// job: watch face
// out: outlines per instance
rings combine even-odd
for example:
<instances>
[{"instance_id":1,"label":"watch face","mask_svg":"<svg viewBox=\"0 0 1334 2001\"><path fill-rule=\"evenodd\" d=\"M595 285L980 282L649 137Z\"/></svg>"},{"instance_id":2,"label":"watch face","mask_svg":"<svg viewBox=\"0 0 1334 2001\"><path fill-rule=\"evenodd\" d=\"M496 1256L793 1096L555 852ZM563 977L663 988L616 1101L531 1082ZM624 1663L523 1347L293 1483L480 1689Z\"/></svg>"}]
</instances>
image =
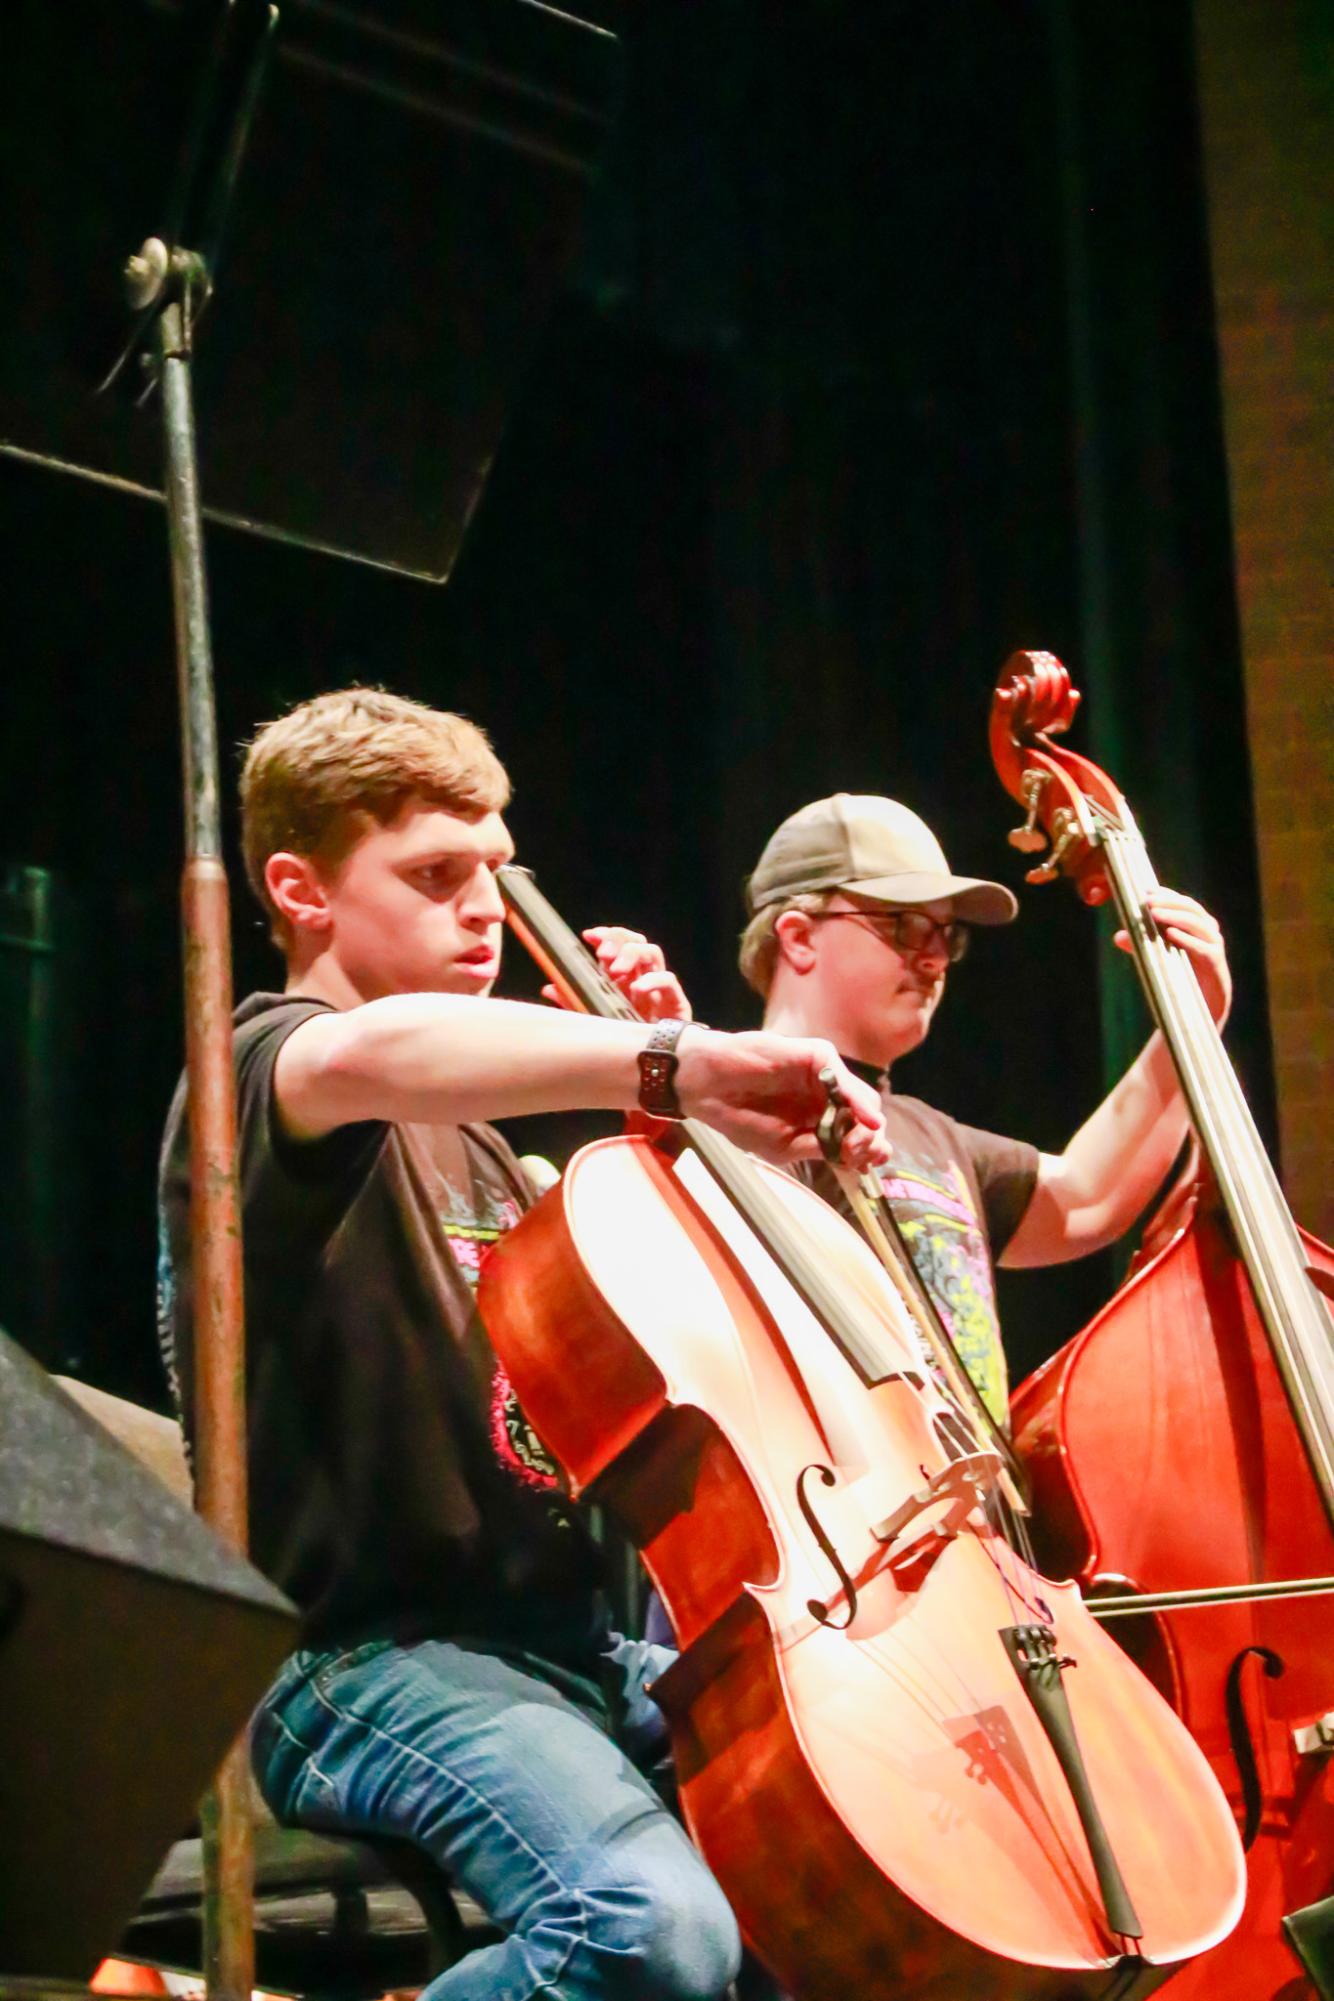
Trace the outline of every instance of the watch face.
<instances>
[{"instance_id":1,"label":"watch face","mask_svg":"<svg viewBox=\"0 0 1334 2001\"><path fill-rule=\"evenodd\" d=\"M680 1117L680 1108L673 1082L679 1059L673 1054L665 1051L646 1049L641 1051L638 1059L641 1077L639 1100L641 1108L655 1116Z\"/></svg>"}]
</instances>

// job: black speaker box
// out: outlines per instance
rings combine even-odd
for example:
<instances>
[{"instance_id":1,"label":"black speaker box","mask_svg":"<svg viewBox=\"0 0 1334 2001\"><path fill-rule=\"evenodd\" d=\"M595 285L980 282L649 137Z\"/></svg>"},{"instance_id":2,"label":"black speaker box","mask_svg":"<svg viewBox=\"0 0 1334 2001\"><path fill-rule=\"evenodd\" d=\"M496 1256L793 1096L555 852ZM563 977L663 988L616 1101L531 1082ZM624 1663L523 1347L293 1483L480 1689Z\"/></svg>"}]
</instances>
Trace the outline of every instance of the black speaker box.
<instances>
[{"instance_id":1,"label":"black speaker box","mask_svg":"<svg viewBox=\"0 0 1334 2001\"><path fill-rule=\"evenodd\" d=\"M86 1979L115 1945L170 1844L185 1830L211 1777L295 1636L295 1612L286 1600L65 1395L22 1349L0 1333L0 1975Z\"/></svg>"}]
</instances>

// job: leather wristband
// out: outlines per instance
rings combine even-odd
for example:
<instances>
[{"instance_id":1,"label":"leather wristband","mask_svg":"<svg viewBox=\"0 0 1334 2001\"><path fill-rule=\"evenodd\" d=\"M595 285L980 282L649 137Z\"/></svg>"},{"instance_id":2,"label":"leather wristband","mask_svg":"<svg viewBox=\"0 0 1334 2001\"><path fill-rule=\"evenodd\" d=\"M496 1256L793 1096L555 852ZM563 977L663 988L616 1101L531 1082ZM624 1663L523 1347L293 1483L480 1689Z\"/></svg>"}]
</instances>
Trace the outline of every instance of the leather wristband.
<instances>
[{"instance_id":1,"label":"leather wristband","mask_svg":"<svg viewBox=\"0 0 1334 2001\"><path fill-rule=\"evenodd\" d=\"M676 1046L685 1028L696 1025L676 1018L655 1024L637 1058L640 1075L639 1106L644 1112L657 1119L680 1121L685 1117L675 1086L675 1077L679 1064Z\"/></svg>"}]
</instances>

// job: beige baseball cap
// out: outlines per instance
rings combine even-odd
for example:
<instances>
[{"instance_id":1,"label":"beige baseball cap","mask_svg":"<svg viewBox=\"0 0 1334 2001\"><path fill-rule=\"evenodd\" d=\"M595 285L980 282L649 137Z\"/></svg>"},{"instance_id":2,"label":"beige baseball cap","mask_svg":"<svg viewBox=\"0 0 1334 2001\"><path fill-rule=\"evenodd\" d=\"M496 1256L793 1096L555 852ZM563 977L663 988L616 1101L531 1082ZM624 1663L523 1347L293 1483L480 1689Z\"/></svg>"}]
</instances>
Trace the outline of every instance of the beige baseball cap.
<instances>
[{"instance_id":1,"label":"beige baseball cap","mask_svg":"<svg viewBox=\"0 0 1334 2001\"><path fill-rule=\"evenodd\" d=\"M1007 887L995 882L954 875L934 834L920 817L904 805L884 797L839 793L806 806L787 818L770 838L747 885L750 912L804 893L840 889L871 901L897 906L951 900L957 918L990 926L1010 922L1018 913L1017 899Z\"/></svg>"}]
</instances>

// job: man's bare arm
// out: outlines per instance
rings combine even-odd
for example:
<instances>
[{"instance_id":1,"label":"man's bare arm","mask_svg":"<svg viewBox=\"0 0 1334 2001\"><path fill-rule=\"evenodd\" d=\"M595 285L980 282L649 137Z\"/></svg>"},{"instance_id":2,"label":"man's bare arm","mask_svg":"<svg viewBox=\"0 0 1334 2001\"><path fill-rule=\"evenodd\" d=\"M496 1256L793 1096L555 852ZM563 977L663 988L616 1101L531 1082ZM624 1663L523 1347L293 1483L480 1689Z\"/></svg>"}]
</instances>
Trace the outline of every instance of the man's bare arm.
<instances>
[{"instance_id":1,"label":"man's bare arm","mask_svg":"<svg viewBox=\"0 0 1334 2001\"><path fill-rule=\"evenodd\" d=\"M345 1124L373 1120L448 1124L578 1108L629 1110L638 1102L638 1055L650 1033L647 1025L574 1015L522 1002L444 995L393 995L336 1013L320 1014L299 1025L282 1045L275 1068L275 1094L283 1124L295 1139L312 1140ZM681 1037L676 1087L684 1110L769 1159L785 1163L819 1156L814 1130L826 1101L818 1073L830 1066L859 1116L845 1149L851 1165L871 1165L889 1156L876 1094L845 1070L830 1044L756 1032L733 1036L692 1024Z\"/></svg>"},{"instance_id":2,"label":"man's bare arm","mask_svg":"<svg viewBox=\"0 0 1334 2001\"><path fill-rule=\"evenodd\" d=\"M1117 1240L1132 1225L1163 1180L1179 1150L1187 1129L1186 1111L1165 1046L1156 1034L1124 1077L1078 1131L1061 1155L1041 1154L1035 1192L1000 1262L1009 1267L1038 1266L1063 1262L1087 1255Z\"/></svg>"},{"instance_id":3,"label":"man's bare arm","mask_svg":"<svg viewBox=\"0 0 1334 2001\"><path fill-rule=\"evenodd\" d=\"M1073 1260L1114 1242L1134 1223L1167 1174L1187 1133L1188 1117L1171 1058L1161 1035L1156 1032L1129 1070L1059 1155L1042 1154L1035 1192L1000 1262L1010 1267L1037 1266ZM1230 1005L1231 985L1221 933L1214 919L1194 901L1162 888L1146 900L1165 938L1188 952L1213 1017L1221 1026ZM1125 948L1130 942L1120 933L1117 942Z\"/></svg>"}]
</instances>

